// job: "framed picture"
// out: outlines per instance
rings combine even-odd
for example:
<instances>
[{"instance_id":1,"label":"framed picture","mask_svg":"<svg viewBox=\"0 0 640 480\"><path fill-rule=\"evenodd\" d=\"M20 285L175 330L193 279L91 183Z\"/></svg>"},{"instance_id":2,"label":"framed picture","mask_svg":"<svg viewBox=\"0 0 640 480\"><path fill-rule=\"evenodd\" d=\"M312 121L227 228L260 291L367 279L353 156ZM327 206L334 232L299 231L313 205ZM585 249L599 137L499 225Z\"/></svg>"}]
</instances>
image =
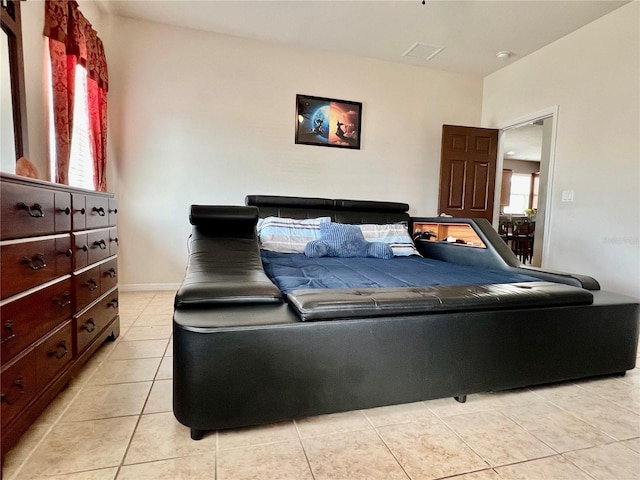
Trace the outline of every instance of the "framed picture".
<instances>
[{"instance_id":1,"label":"framed picture","mask_svg":"<svg viewBox=\"0 0 640 480\"><path fill-rule=\"evenodd\" d=\"M362 103L350 101L302 95L296 95L296 109L297 115L296 119L295 144L301 144L356 149L360 149Z\"/></svg>"}]
</instances>

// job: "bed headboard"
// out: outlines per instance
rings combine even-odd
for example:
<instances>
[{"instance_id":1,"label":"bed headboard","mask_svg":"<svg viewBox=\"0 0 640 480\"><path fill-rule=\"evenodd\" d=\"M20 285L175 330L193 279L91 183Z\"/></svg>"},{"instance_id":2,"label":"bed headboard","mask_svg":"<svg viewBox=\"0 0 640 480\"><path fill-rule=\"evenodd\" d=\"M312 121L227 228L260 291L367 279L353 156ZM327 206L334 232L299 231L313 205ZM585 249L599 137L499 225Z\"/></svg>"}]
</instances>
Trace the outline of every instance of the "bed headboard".
<instances>
[{"instance_id":1,"label":"bed headboard","mask_svg":"<svg viewBox=\"0 0 640 480\"><path fill-rule=\"evenodd\" d=\"M372 223L380 224L405 222L409 222L409 204L394 202L320 198L308 197L297 197L262 195L248 195L245 199L245 205L258 207L260 217L274 216L300 219L324 216L329 216L336 222L353 224Z\"/></svg>"}]
</instances>

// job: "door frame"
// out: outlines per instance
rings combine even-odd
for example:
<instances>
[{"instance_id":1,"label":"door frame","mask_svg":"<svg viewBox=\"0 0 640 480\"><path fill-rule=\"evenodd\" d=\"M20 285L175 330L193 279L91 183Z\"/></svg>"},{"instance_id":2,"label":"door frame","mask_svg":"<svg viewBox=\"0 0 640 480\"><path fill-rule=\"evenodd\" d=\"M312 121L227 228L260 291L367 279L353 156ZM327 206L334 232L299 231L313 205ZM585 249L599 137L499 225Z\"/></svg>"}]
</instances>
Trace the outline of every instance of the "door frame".
<instances>
[{"instance_id":1,"label":"door frame","mask_svg":"<svg viewBox=\"0 0 640 480\"><path fill-rule=\"evenodd\" d=\"M498 156L496 166L496 181L495 192L496 198L500 198L501 190L501 174L504 163L504 132L541 119L552 117L553 121L551 131L548 172L546 179L541 179L546 184L546 190L544 198L545 202L543 229L541 264L541 268L546 268L549 256L549 249L551 237L551 229L550 229L553 207L553 186L555 174L555 160L556 152L557 132L559 116L559 105L555 105L533 113L532 113L498 124L499 133L498 146ZM499 202L495 202L494 207L494 217L493 224L496 229L498 225L500 206Z\"/></svg>"}]
</instances>

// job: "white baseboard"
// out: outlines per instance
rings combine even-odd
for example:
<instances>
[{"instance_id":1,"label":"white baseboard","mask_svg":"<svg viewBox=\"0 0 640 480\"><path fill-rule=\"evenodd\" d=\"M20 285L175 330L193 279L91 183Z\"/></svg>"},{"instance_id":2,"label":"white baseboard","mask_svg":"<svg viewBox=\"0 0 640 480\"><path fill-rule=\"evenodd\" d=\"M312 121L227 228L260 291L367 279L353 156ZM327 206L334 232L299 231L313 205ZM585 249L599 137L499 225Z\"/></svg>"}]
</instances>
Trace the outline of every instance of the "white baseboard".
<instances>
[{"instance_id":1,"label":"white baseboard","mask_svg":"<svg viewBox=\"0 0 640 480\"><path fill-rule=\"evenodd\" d=\"M124 292L149 291L172 291L176 292L181 284L179 283L174 284L170 283L164 283L160 284L118 284L119 291Z\"/></svg>"}]
</instances>

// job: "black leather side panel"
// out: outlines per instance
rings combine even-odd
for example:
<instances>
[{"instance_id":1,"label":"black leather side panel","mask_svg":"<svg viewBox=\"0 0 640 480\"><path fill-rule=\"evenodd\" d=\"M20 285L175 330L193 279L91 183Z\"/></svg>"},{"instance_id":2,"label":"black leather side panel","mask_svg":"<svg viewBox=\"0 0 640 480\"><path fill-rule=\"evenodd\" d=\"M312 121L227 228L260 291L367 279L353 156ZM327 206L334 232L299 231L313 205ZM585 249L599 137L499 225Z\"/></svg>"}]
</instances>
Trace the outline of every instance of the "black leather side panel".
<instances>
[{"instance_id":1,"label":"black leather side panel","mask_svg":"<svg viewBox=\"0 0 640 480\"><path fill-rule=\"evenodd\" d=\"M231 327L189 330L189 311L182 312L180 325L174 322L174 413L180 422L194 429L209 430L259 424L313 415L528 386L545 383L620 372L634 368L638 343L638 303L633 299L604 292L594 292L594 304L583 306L433 314L274 325ZM253 307L268 310L270 306ZM228 315L224 323L233 321Z\"/></svg>"}]
</instances>

